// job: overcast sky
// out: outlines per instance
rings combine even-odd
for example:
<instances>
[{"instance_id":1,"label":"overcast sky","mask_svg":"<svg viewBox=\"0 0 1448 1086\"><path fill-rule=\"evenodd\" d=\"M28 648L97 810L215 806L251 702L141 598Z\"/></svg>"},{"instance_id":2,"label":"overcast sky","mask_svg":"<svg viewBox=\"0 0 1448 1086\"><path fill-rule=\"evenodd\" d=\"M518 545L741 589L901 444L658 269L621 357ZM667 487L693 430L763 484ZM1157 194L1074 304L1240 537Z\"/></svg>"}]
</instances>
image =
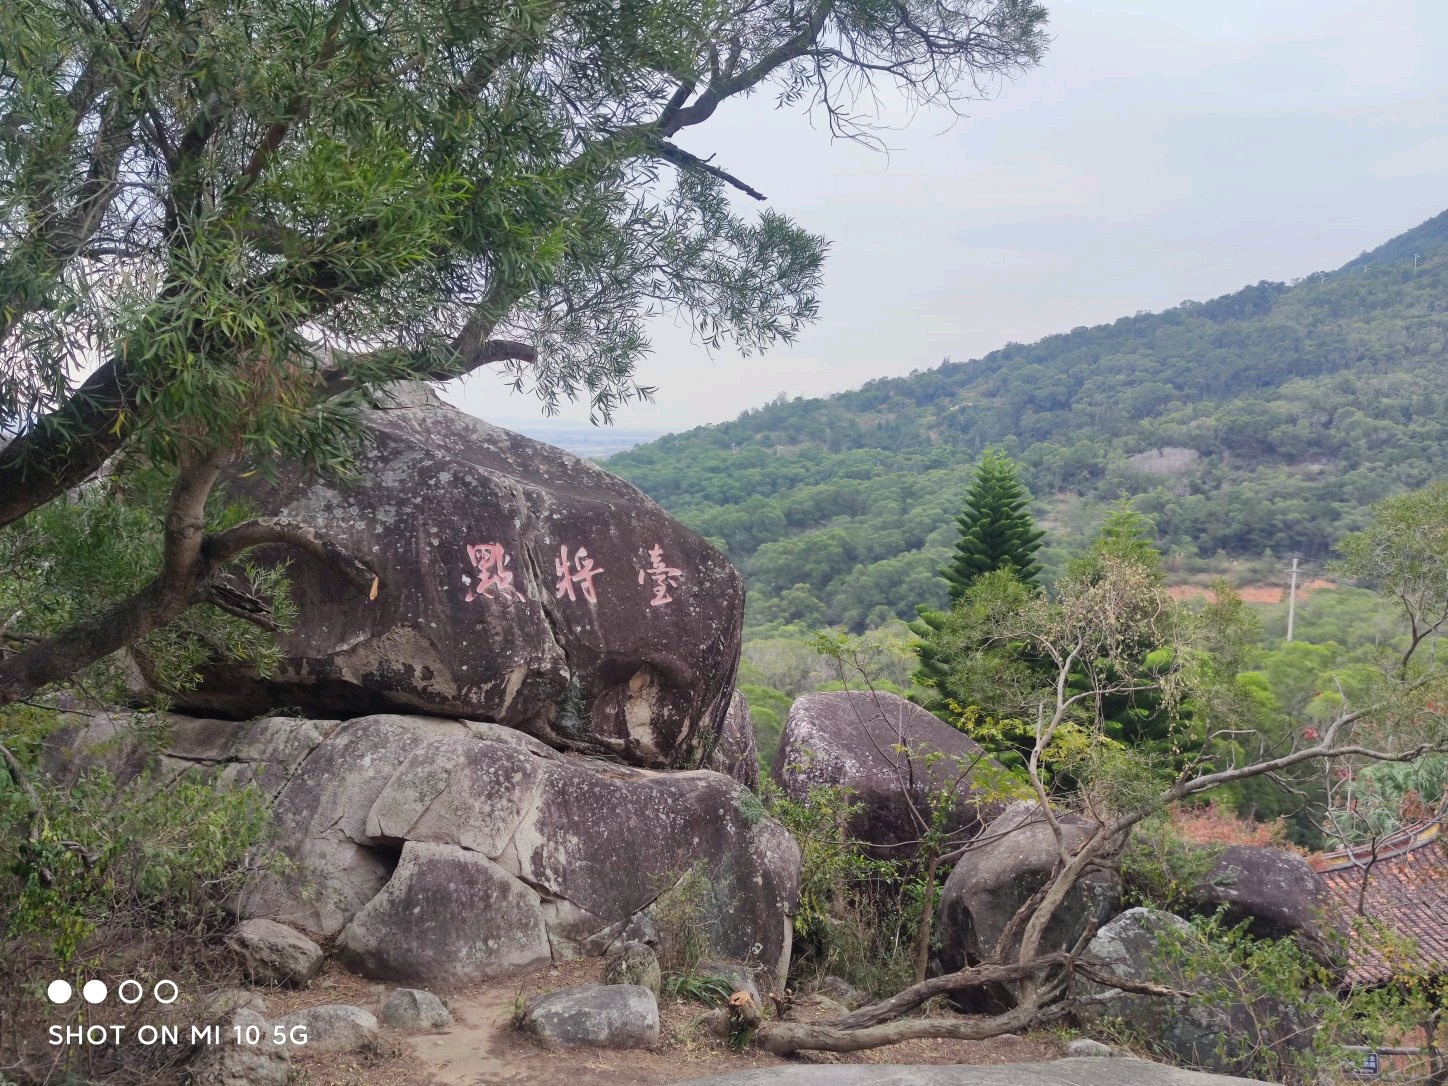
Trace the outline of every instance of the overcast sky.
<instances>
[{"instance_id":1,"label":"overcast sky","mask_svg":"<svg viewBox=\"0 0 1448 1086\"><path fill-rule=\"evenodd\" d=\"M1448 2L1442 0L1048 0L1052 42L1044 63L973 107L963 121L928 112L887 136L889 155L831 141L798 113L774 111L768 94L733 103L681 142L763 190L773 207L832 241L819 320L794 344L755 358L708 354L682 329L660 323L640 379L660 387L655 403L624 408L617 425L676 430L732 418L778 394L816 396L855 387L870 379L980 356L1004 344L1224 293L1260 279L1284 280L1336 266L1448 207ZM536 401L509 393L495 376L484 372L453 390L453 401L481 416L503 422L538 417ZM587 418L580 406L563 417Z\"/></svg>"}]
</instances>

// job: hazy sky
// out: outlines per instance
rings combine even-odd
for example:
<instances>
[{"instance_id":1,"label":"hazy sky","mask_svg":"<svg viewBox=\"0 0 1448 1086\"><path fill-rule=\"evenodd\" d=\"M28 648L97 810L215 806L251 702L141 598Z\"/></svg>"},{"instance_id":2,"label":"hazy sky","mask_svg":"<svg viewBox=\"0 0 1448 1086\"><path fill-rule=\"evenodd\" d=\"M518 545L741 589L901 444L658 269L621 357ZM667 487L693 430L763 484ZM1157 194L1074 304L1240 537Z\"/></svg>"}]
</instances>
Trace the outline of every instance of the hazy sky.
<instances>
[{"instance_id":1,"label":"hazy sky","mask_svg":"<svg viewBox=\"0 0 1448 1086\"><path fill-rule=\"evenodd\" d=\"M779 394L815 396L855 387L870 379L980 356L1001 345L1216 295L1262 279L1287 279L1336 266L1448 207L1448 3L1443 0L1047 0L1053 41L1044 62L952 124L949 115L926 113L887 135L888 155L832 141L799 113L775 112L769 94L732 104L680 142L761 188L771 205L832 242L819 320L794 344L748 360L726 352L712 358L681 329L661 323L640 379L660 387L655 403L624 408L617 425L677 429L728 419ZM536 401L509 393L494 374L469 378L450 398L476 414L502 421L537 417Z\"/></svg>"}]
</instances>

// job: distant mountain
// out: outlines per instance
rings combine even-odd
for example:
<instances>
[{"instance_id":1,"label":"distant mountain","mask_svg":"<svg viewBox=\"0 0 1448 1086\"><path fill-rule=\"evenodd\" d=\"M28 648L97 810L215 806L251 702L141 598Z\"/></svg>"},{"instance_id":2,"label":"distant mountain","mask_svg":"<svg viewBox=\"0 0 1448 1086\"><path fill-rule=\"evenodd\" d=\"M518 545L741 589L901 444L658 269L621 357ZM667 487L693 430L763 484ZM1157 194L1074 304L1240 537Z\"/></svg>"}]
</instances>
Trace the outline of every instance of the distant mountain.
<instances>
[{"instance_id":1,"label":"distant mountain","mask_svg":"<svg viewBox=\"0 0 1448 1086\"><path fill-rule=\"evenodd\" d=\"M944 600L937 571L953 541L953 525L976 456L995 444L1018 459L1058 548L1083 535L1104 503L1129 495L1156 522L1162 546L1182 561L1274 553L1324 558L1341 532L1361 525L1372 500L1448 473L1448 218L1448 211L1330 272L1289 284L1265 281L1221 297L1002 348L974 362L946 364L823 399L779 401L727 423L670 436L609 459L608 468L639 485L691 526L721 543L749 580L752 622L832 622L861 628Z\"/></svg>"},{"instance_id":2,"label":"distant mountain","mask_svg":"<svg viewBox=\"0 0 1448 1086\"><path fill-rule=\"evenodd\" d=\"M539 419L517 420L491 418L487 420L505 428L564 449L577 455L591 459L601 459L657 439L665 432L656 428L629 428L613 426L594 426L584 422L573 422L555 419Z\"/></svg>"}]
</instances>

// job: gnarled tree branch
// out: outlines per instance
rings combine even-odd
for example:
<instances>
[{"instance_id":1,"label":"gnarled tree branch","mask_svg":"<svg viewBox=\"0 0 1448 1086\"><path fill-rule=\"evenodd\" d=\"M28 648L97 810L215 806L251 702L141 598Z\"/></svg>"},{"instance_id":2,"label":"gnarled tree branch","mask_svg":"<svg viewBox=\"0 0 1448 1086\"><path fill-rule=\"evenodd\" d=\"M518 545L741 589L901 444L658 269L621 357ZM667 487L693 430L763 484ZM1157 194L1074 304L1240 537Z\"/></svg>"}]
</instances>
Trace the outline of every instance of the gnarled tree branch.
<instances>
[{"instance_id":1,"label":"gnarled tree branch","mask_svg":"<svg viewBox=\"0 0 1448 1086\"><path fill-rule=\"evenodd\" d=\"M299 549L324 562L369 599L376 599L381 584L370 568L325 535L306 525L284 518L260 517L209 536L204 531L205 503L228 456L215 450L184 465L173 491L164 522L164 557L160 573L140 591L91 616L0 661L0 707L13 703L141 639L170 622L198 603L210 603L249 621L258 622L254 598L217 582L228 562L256 547L277 543Z\"/></svg>"}]
</instances>

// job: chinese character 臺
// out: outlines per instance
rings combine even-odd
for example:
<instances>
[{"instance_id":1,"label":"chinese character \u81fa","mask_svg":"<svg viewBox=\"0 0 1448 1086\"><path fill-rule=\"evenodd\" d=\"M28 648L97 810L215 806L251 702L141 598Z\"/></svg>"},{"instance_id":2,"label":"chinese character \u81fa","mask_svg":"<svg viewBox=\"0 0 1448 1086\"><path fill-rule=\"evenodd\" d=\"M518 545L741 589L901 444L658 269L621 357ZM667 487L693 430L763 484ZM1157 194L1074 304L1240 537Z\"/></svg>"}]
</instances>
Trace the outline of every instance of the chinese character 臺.
<instances>
[{"instance_id":1,"label":"chinese character \u81fa","mask_svg":"<svg viewBox=\"0 0 1448 1086\"><path fill-rule=\"evenodd\" d=\"M651 563L650 568L639 570L638 583L643 584L647 576L653 580L653 597L650 601L650 606L658 606L671 602L673 597L668 594L669 586L680 587L682 575L681 569L664 566L662 547L656 544L648 552Z\"/></svg>"},{"instance_id":2,"label":"chinese character \u81fa","mask_svg":"<svg viewBox=\"0 0 1448 1086\"><path fill-rule=\"evenodd\" d=\"M556 598L561 598L566 594L569 600L575 600L574 584L579 583L585 599L592 604L598 601L592 579L605 571L602 567L597 567L585 548L579 547L574 554L572 570L570 569L567 546L563 544L560 548L560 556L555 562L556 571L559 578L555 591Z\"/></svg>"}]
</instances>

